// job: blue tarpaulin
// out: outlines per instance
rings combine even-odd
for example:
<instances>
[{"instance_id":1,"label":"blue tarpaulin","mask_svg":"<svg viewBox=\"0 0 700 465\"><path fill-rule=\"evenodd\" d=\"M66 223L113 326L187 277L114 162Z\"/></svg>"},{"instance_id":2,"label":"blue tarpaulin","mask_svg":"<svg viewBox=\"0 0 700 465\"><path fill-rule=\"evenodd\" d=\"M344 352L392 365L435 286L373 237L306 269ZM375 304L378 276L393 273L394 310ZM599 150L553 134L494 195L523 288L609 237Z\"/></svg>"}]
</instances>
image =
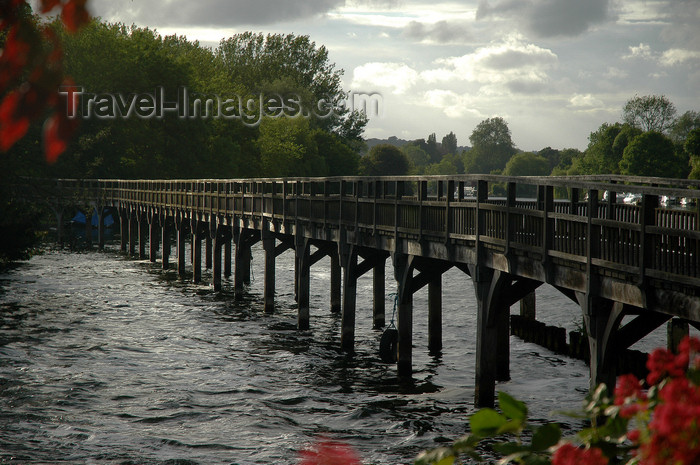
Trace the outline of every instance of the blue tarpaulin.
<instances>
[{"instance_id":1,"label":"blue tarpaulin","mask_svg":"<svg viewBox=\"0 0 700 465\"><path fill-rule=\"evenodd\" d=\"M78 213L72 218L72 222L79 224L85 224L85 213L78 211ZM104 223L103 223L105 227L109 227L113 225L114 221L111 214L107 214L104 218ZM96 210L94 210L91 221L92 227L98 227L98 214Z\"/></svg>"}]
</instances>

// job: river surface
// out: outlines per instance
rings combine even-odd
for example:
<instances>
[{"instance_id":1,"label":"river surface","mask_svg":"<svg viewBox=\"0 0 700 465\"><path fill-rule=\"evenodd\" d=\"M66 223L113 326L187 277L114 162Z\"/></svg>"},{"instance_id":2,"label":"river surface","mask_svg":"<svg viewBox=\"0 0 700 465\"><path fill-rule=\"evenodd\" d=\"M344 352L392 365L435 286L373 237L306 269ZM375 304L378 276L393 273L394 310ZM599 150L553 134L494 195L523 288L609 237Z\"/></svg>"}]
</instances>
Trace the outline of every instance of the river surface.
<instances>
[{"instance_id":1,"label":"river surface","mask_svg":"<svg viewBox=\"0 0 700 465\"><path fill-rule=\"evenodd\" d=\"M234 300L231 281L225 280L222 292L214 292L208 271L201 286L179 279L174 270L163 271L158 263L126 258L113 243L105 251L74 252L51 249L0 274L0 463L173 464L298 464L299 452L322 435L349 443L367 464L410 464L418 452L465 434L467 417L473 413L476 305L470 278L455 269L443 275L443 351L439 357L427 353L427 292L425 288L414 297L413 383L399 383L394 366L381 363L377 352L381 331L372 329L371 273L358 281L356 352L352 357L339 351L340 315L330 313L328 259L311 268L311 330L297 331L293 286L293 255L290 251L277 258L276 313L263 314L262 289L263 263L261 249L253 248L253 282L242 299ZM576 424L555 412L579 408L588 386L588 368L581 362L557 355L511 336L511 381L496 386L527 402L534 420L553 419ZM538 289L538 319L572 329L581 320L578 308L551 288ZM387 293L396 290L389 259L387 263ZM392 301L387 297L387 323L391 317Z\"/></svg>"}]
</instances>

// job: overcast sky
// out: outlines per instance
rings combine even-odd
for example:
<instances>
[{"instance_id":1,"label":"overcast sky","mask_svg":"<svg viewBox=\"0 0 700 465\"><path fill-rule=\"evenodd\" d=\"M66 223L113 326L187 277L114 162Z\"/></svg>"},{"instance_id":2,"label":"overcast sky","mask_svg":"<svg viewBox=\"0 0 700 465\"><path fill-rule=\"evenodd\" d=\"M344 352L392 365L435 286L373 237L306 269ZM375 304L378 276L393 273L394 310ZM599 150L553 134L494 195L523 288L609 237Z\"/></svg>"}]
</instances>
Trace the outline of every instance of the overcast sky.
<instances>
[{"instance_id":1,"label":"overcast sky","mask_svg":"<svg viewBox=\"0 0 700 465\"><path fill-rule=\"evenodd\" d=\"M508 122L515 145L524 150L573 147L585 149L589 133L605 122L619 121L624 102L636 95L664 94L676 105L679 114L689 110L700 111L700 0L466 0L462 1L368 0L90 0L92 13L106 20L151 27L166 35L175 33L214 47L221 39L243 31L308 35L319 45L325 45L337 67L345 70L344 90L361 93L379 92L383 99L382 116L371 118L365 137L423 138L434 131L439 138L453 130L460 145L469 145L468 138L477 124L488 117L501 116Z\"/></svg>"}]
</instances>

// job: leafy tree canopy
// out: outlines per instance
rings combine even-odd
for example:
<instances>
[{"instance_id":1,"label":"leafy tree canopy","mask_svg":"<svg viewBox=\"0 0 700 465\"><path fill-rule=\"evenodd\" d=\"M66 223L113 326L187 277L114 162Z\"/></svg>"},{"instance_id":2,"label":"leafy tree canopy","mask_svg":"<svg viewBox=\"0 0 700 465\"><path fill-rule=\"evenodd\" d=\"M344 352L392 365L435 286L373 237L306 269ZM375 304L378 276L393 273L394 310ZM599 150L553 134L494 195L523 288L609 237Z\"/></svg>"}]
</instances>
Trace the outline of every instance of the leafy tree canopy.
<instances>
[{"instance_id":1,"label":"leafy tree canopy","mask_svg":"<svg viewBox=\"0 0 700 465\"><path fill-rule=\"evenodd\" d=\"M511 133L505 120L500 117L493 117L485 120L478 124L470 136L470 141L472 145L472 149L465 153L465 172L470 174L483 173L489 173L495 170L503 169L510 158L516 151L511 138Z\"/></svg>"},{"instance_id":2,"label":"leafy tree canopy","mask_svg":"<svg viewBox=\"0 0 700 465\"><path fill-rule=\"evenodd\" d=\"M666 136L656 131L648 131L633 138L624 150L623 156L620 165L621 174L627 175L669 177L677 178L687 176L687 171L675 152L673 142Z\"/></svg>"},{"instance_id":3,"label":"leafy tree canopy","mask_svg":"<svg viewBox=\"0 0 700 465\"><path fill-rule=\"evenodd\" d=\"M360 160L360 174L368 176L399 175L404 175L408 173L409 169L409 162L406 156L400 149L394 146L386 144L380 144L372 148L367 155Z\"/></svg>"},{"instance_id":4,"label":"leafy tree canopy","mask_svg":"<svg viewBox=\"0 0 700 465\"><path fill-rule=\"evenodd\" d=\"M651 96L636 96L626 102L623 108L623 121L632 126L639 128L643 131L648 131L667 132L673 126L676 109L672 102L665 96L649 95Z\"/></svg>"}]
</instances>

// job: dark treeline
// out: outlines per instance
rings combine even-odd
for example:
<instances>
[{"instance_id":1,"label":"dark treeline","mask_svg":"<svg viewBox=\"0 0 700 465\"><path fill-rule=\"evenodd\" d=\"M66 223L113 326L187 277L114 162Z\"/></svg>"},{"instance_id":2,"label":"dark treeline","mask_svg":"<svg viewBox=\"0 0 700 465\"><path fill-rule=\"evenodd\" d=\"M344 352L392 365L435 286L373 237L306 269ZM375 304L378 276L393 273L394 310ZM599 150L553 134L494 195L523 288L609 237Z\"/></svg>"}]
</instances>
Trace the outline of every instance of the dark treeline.
<instances>
[{"instance_id":1,"label":"dark treeline","mask_svg":"<svg viewBox=\"0 0 700 465\"><path fill-rule=\"evenodd\" d=\"M65 71L82 91L79 132L67 150L54 165L48 166L42 159L40 123L4 157L12 173L56 177L131 178L234 177L269 176L315 176L357 174L365 117L344 107L345 95L341 85L342 71L329 62L327 49L314 43L306 36L242 33L221 41L215 50L176 36L161 37L155 30L95 21L74 35L65 33L60 22L53 24L61 37L65 58ZM171 104L178 103L177 111L153 112L150 106L162 96ZM283 113L288 117L261 118L261 109L265 114L277 116Z\"/></svg>"}]
</instances>

